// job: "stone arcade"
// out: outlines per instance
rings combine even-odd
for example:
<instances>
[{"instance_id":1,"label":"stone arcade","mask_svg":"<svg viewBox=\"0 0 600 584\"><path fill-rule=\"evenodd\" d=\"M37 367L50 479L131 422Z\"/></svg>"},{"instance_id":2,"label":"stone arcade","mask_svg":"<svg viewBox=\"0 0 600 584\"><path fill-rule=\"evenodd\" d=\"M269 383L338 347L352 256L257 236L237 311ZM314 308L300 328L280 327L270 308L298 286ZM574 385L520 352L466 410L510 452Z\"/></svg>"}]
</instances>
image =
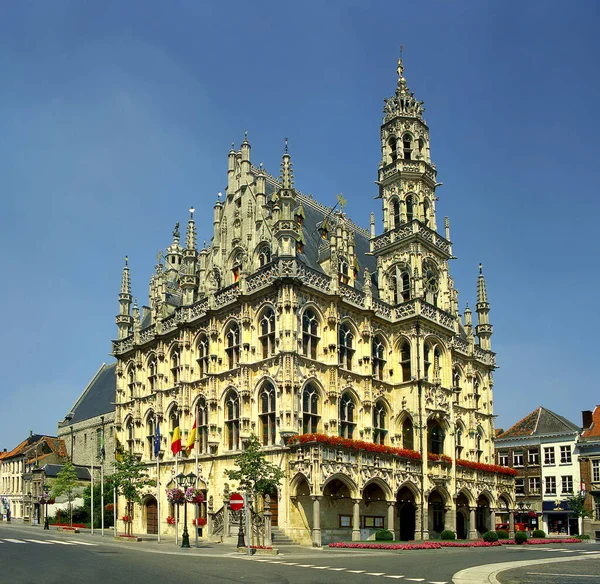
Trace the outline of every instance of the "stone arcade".
<instances>
[{"instance_id":1,"label":"stone arcade","mask_svg":"<svg viewBox=\"0 0 600 584\"><path fill-rule=\"evenodd\" d=\"M449 528L465 539L508 520L515 502L512 471L494 466L492 373L496 365L485 281L480 267L477 285L476 327L467 304L462 320L448 261L453 258L448 218L444 222L444 236L436 232L436 166L431 162L429 129L423 118L423 105L408 88L400 59L395 94L385 101L378 183L383 229L377 236L373 213L368 230L355 225L344 213L342 198L334 210L295 190L291 159L286 146L278 179L252 164L248 137L228 154L227 189L214 205L214 232L210 243L197 250L195 220L191 209L183 245L178 224L164 256L160 254L151 280L149 306L141 309L132 300L128 265L123 270L114 354L117 359L115 427L126 448L147 463L150 475L157 476L152 444L157 421L163 436L159 455L161 516L157 518L155 492L149 492L134 521L134 532L172 531L165 518L174 514L166 501L165 487L173 487L175 460L169 449L169 434L179 418L184 443L197 415L200 487L206 491L207 503L200 512L209 520L203 536L224 537L237 534L235 514L227 510L228 495L236 489L223 474L251 434L258 435L270 460L285 470L286 479L271 501L272 525L298 542L320 546L331 541L368 538L379 527L389 528L400 539L428 539ZM178 472L196 472L195 452L178 462Z\"/></svg>"}]
</instances>

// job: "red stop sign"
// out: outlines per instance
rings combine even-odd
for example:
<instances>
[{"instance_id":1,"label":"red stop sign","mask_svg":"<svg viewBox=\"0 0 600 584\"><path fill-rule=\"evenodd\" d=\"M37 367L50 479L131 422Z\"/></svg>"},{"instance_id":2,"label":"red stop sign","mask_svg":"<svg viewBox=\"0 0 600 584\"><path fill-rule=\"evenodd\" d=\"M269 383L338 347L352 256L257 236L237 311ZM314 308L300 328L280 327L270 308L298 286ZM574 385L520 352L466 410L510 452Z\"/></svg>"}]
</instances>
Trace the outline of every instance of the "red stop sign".
<instances>
[{"instance_id":1,"label":"red stop sign","mask_svg":"<svg viewBox=\"0 0 600 584\"><path fill-rule=\"evenodd\" d=\"M244 506L244 500L242 495L238 493L233 493L230 497L230 506L231 510L236 511L237 511L241 510Z\"/></svg>"}]
</instances>

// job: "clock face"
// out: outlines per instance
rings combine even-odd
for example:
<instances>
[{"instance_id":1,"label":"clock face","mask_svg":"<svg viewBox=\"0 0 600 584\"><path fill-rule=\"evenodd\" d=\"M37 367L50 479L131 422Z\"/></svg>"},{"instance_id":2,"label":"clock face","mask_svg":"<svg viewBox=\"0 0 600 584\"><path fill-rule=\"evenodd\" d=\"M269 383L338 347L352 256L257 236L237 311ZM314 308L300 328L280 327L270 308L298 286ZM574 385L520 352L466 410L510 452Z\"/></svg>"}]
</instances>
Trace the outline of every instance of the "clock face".
<instances>
[{"instance_id":1,"label":"clock face","mask_svg":"<svg viewBox=\"0 0 600 584\"><path fill-rule=\"evenodd\" d=\"M424 270L424 285L430 292L435 293L438 291L439 284L438 279L438 274L436 269L431 266L427 266Z\"/></svg>"}]
</instances>

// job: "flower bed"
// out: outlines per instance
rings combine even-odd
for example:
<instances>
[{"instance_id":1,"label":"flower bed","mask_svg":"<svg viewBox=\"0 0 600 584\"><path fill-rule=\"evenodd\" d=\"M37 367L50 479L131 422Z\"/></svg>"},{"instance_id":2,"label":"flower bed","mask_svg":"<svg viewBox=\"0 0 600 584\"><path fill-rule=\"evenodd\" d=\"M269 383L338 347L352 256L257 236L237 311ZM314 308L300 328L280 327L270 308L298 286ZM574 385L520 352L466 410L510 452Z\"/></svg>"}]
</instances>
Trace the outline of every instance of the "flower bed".
<instances>
[{"instance_id":1,"label":"flower bed","mask_svg":"<svg viewBox=\"0 0 600 584\"><path fill-rule=\"evenodd\" d=\"M478 540L472 541L428 541L420 543L390 544L359 542L355 543L341 542L330 543L327 547L334 548L369 549L384 550L408 550L431 549L440 549L445 547L466 548L497 547L503 545L516 545L515 540L505 540L493 542L487 542ZM580 539L532 539L525 542L523 545L540 545L558 543L581 543Z\"/></svg>"},{"instance_id":2,"label":"flower bed","mask_svg":"<svg viewBox=\"0 0 600 584\"><path fill-rule=\"evenodd\" d=\"M497 465L481 463L462 459L456 459L456 465L460 467L467 468L474 470L478 470L486 472L490 472L498 474L503 474L509 476L516 476L519 471L515 469Z\"/></svg>"}]
</instances>

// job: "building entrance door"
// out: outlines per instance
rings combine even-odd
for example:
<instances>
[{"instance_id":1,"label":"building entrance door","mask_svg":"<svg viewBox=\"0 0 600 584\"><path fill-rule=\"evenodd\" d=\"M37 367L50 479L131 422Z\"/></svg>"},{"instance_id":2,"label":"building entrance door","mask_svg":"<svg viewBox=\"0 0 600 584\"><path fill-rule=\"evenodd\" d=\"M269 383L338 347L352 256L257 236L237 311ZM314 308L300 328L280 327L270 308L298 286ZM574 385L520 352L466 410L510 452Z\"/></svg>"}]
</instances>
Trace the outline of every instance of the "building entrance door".
<instances>
[{"instance_id":1,"label":"building entrance door","mask_svg":"<svg viewBox=\"0 0 600 584\"><path fill-rule=\"evenodd\" d=\"M272 512L271 524L274 528L278 526L278 492L276 488L271 496L271 514Z\"/></svg>"},{"instance_id":2,"label":"building entrance door","mask_svg":"<svg viewBox=\"0 0 600 584\"><path fill-rule=\"evenodd\" d=\"M147 534L158 534L158 513L157 502L155 498L150 498L146 503Z\"/></svg>"}]
</instances>

